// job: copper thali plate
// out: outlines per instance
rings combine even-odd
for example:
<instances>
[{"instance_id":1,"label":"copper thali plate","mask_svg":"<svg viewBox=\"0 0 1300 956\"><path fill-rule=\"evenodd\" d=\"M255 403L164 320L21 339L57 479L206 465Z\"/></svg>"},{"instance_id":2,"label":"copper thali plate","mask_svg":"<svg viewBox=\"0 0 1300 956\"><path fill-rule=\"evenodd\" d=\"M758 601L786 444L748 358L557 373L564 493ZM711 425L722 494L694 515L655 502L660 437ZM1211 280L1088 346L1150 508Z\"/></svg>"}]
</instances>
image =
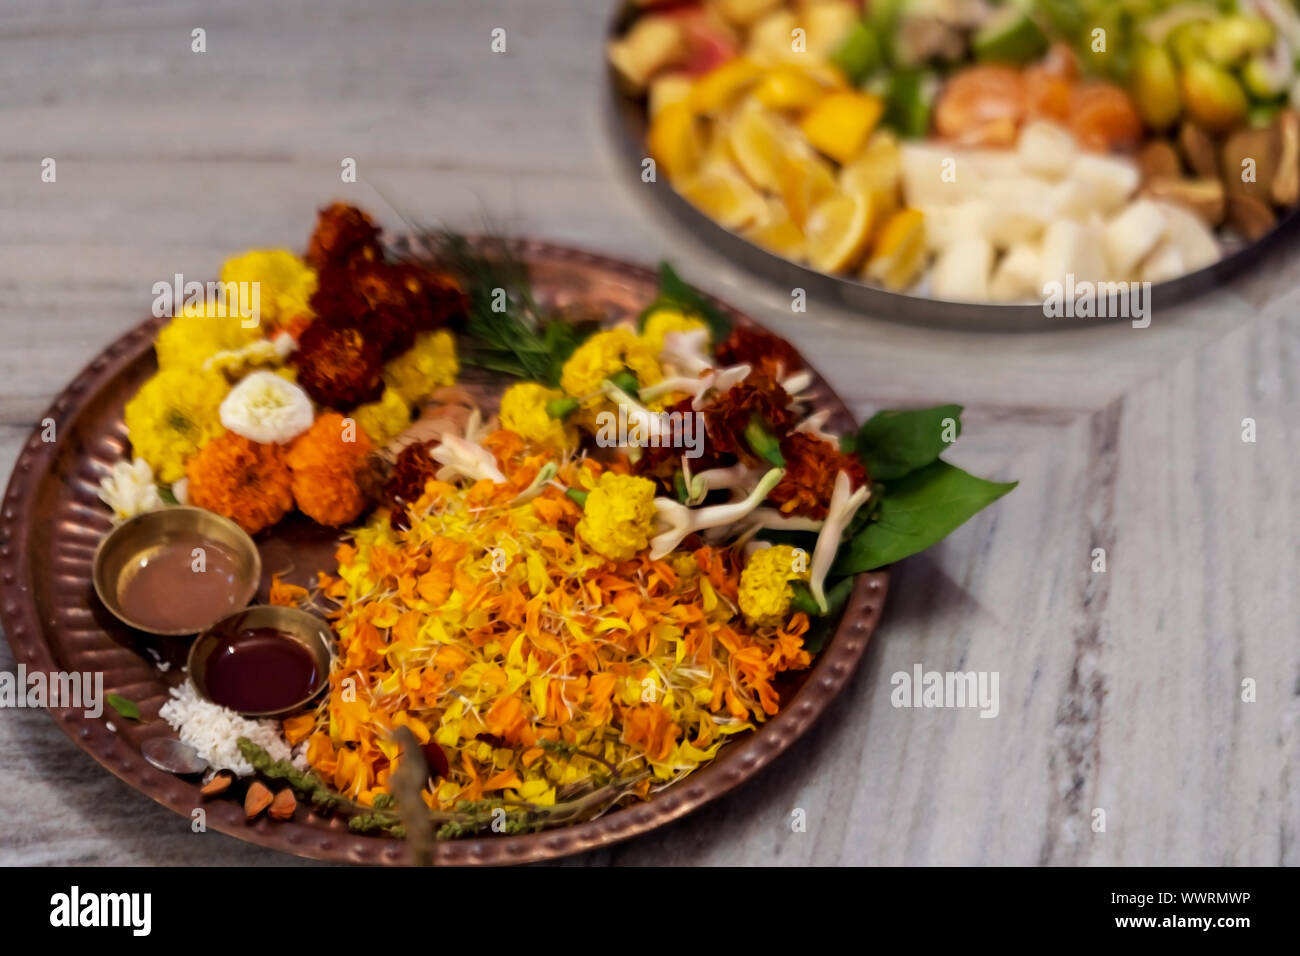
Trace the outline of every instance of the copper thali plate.
<instances>
[{"instance_id":1,"label":"copper thali plate","mask_svg":"<svg viewBox=\"0 0 1300 956\"><path fill-rule=\"evenodd\" d=\"M41 418L54 420L57 441L43 443L39 426L22 448L0 510L0 620L17 661L32 671L103 672L105 693L117 693L138 703L143 722L120 719L108 708L101 718L87 718L79 708L49 708L57 724L75 743L130 786L184 817L204 806L209 827L247 842L308 858L371 864L408 863L406 843L389 837L351 834L343 821L300 808L293 821L245 820L241 806L230 800L201 800L196 782L168 775L148 765L139 754L144 740L174 734L156 713L179 682L190 638L153 638L116 621L95 599L90 564L99 539L110 527L108 510L97 500L98 481L127 449L122 407L155 367L151 344L164 319L149 319L113 343L82 371ZM445 865L507 864L545 860L606 846L665 824L726 793L762 769L803 734L844 687L877 624L886 595L888 574L883 571L860 575L841 622L812 666L782 691L781 712L757 730L728 745L710 765L642 803L608 813L593 821L531 834L439 842L434 863ZM529 266L538 299L552 304L593 303L615 320L635 315L653 297L658 281L649 269L542 242L519 241L514 248ZM257 537L265 574L256 600L265 600L272 571L298 584L314 578L317 569L332 569L336 534L298 516ZM845 430L854 426L850 412L819 375L814 385L814 405L832 410L831 427ZM736 323L752 322L723 303L716 303ZM173 665L166 674L156 667L152 653ZM419 251L412 240L399 241L398 251Z\"/></svg>"}]
</instances>

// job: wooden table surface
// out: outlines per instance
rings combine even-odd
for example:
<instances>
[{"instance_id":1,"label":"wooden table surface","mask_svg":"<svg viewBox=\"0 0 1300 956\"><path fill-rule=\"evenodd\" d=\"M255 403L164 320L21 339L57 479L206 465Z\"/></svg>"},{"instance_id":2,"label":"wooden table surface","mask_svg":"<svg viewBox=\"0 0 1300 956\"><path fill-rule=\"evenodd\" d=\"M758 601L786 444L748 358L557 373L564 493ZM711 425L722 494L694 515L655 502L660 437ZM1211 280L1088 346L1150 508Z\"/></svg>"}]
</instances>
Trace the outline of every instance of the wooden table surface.
<instances>
[{"instance_id":1,"label":"wooden table surface","mask_svg":"<svg viewBox=\"0 0 1300 956\"><path fill-rule=\"evenodd\" d=\"M1037 334L958 333L911 328L812 302L806 315L791 314L790 291L734 267L667 218L610 137L601 49L609 4L596 0L492 0L202 4L188 0L134 0L93 6L60 0L9 0L0 9L0 465L4 474L53 395L99 350L149 311L152 283L176 273L213 278L223 259L250 246L303 246L317 207L337 196L373 210L393 229L407 219L551 238L646 264L668 257L687 277L793 339L861 416L881 407L953 401L966 405L965 433L951 456L958 464L1021 487L930 552L896 567L885 619L849 689L811 734L758 779L721 802L655 834L575 861L592 864L1300 864L1300 600L1297 596L1300 415L1300 331L1295 244L1272 253L1241 278L1136 330L1122 322ZM291 860L215 833L202 835L101 769L37 710L0 710L0 864L279 864ZM1001 711L989 720L970 710L894 708L889 676L918 664L935 671L997 671ZM356 159L359 182L341 183L341 162ZM490 52L490 31L506 30L507 53ZM1107 572L1090 570L1096 547L1107 549ZM206 30L207 52L191 52L193 29ZM55 183L40 179L45 157L57 161ZM1244 418L1255 419L1258 441L1242 442ZM793 810L805 811L807 832L791 832ZM0 670L15 667L3 644Z\"/></svg>"}]
</instances>

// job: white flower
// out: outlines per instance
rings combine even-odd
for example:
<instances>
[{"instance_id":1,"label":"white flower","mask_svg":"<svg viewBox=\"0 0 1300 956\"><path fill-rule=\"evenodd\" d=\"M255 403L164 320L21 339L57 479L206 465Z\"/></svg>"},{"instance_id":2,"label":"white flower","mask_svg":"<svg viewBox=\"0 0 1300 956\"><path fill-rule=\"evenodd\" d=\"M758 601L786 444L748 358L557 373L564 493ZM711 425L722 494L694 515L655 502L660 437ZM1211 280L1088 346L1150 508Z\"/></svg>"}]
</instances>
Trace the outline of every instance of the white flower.
<instances>
[{"instance_id":1,"label":"white flower","mask_svg":"<svg viewBox=\"0 0 1300 956\"><path fill-rule=\"evenodd\" d=\"M299 386L272 372L262 370L250 373L232 389L220 406L220 422L230 431L257 442L284 444L308 429L313 422L314 412L310 398Z\"/></svg>"},{"instance_id":2,"label":"white flower","mask_svg":"<svg viewBox=\"0 0 1300 956\"><path fill-rule=\"evenodd\" d=\"M657 497L654 501L657 520L668 527L651 539L651 560L657 560L672 552L691 533L736 522L757 508L785 474L784 469L774 468L766 473L747 497L737 501L701 508L691 508L671 499Z\"/></svg>"},{"instance_id":3,"label":"white flower","mask_svg":"<svg viewBox=\"0 0 1300 956\"><path fill-rule=\"evenodd\" d=\"M688 331L671 331L664 336L664 343L659 355L661 364L674 368L681 374L693 376L712 367L713 363L709 353L709 331L701 328Z\"/></svg>"},{"instance_id":4,"label":"white flower","mask_svg":"<svg viewBox=\"0 0 1300 956\"><path fill-rule=\"evenodd\" d=\"M178 480L172 484L171 489L172 494L178 505L188 505L188 494L189 480L187 476Z\"/></svg>"},{"instance_id":5,"label":"white flower","mask_svg":"<svg viewBox=\"0 0 1300 956\"><path fill-rule=\"evenodd\" d=\"M457 477L464 477L474 482L486 478L497 484L505 483L506 479L497 466L495 457L490 451L476 443L448 433L430 453L433 459L443 465L435 475L441 481L449 481Z\"/></svg>"},{"instance_id":6,"label":"white flower","mask_svg":"<svg viewBox=\"0 0 1300 956\"><path fill-rule=\"evenodd\" d=\"M836 478L827 516L818 537L811 563L810 571L809 590L824 614L828 608L823 587L825 579L840 545L842 533L858 510L870 495L870 487L865 484L850 494L850 479L844 471L838 471Z\"/></svg>"},{"instance_id":7,"label":"white flower","mask_svg":"<svg viewBox=\"0 0 1300 956\"><path fill-rule=\"evenodd\" d=\"M115 522L119 522L138 514L163 508L164 503L159 494L152 469L148 463L137 457L132 462L120 461L113 465L109 475L100 480L99 498L113 510Z\"/></svg>"}]
</instances>

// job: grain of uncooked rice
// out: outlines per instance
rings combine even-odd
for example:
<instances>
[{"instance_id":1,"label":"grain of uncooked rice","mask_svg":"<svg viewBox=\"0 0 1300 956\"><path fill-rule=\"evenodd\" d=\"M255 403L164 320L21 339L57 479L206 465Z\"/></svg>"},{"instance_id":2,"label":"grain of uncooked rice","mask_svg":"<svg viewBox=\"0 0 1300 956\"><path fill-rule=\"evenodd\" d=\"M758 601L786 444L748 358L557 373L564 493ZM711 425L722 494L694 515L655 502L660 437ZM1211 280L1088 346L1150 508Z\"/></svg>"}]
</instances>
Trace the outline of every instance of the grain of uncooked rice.
<instances>
[{"instance_id":1,"label":"grain of uncooked rice","mask_svg":"<svg viewBox=\"0 0 1300 956\"><path fill-rule=\"evenodd\" d=\"M300 746L296 755L281 734L279 722L273 719L252 720L200 697L191 682L187 681L171 690L171 699L160 708L159 714L178 734L181 740L191 746L216 770L227 769L240 776L252 775L254 769L239 752L237 742L240 737L245 737L264 749L274 760L290 760L301 769L306 769L305 748Z\"/></svg>"}]
</instances>

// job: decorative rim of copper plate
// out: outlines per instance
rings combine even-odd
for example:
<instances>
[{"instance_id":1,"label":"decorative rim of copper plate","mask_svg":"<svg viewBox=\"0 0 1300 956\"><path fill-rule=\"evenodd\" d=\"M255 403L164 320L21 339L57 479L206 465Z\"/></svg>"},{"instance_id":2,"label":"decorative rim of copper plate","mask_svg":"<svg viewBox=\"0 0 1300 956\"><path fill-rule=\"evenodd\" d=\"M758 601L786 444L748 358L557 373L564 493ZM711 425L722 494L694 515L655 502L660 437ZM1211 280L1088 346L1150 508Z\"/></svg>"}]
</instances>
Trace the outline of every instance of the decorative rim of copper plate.
<instances>
[{"instance_id":1,"label":"decorative rim of copper plate","mask_svg":"<svg viewBox=\"0 0 1300 956\"><path fill-rule=\"evenodd\" d=\"M840 623L779 713L754 731L726 745L712 763L649 799L586 822L529 834L441 841L436 850L436 865L487 865L535 862L608 846L673 821L734 789L771 762L808 730L848 681L878 623L887 592L888 570L859 575ZM39 424L21 450L0 509L0 622L17 661L30 672L60 670L58 659L77 633L95 646L82 652L100 659L98 668L72 662L67 671L104 670L104 693L143 686L165 699L168 686L179 682L178 668L164 676L147 657L99 629L90 589L88 557L83 572L57 571L55 552L40 572L74 590L86 589L87 607L38 606L39 583L31 552L38 541L65 542L72 556L63 558L66 568L79 567L81 551L91 544L95 524L108 525L108 516L83 515L83 524L64 527L54 514L34 513L41 491L60 479L54 468L62 462L90 461L83 445L65 440L43 443ZM137 739L173 733L160 719L110 732L111 709L99 718L87 718L80 708L50 707L57 725L83 750L127 784L184 817L200 806L205 807L208 827L246 842L312 859L391 865L409 862L403 840L350 833L342 821L301 808L293 820L278 823L264 817L249 825L234 800L201 800L196 783L161 772L142 760ZM40 420L54 419L57 434L76 435L75 424L100 394L146 355L164 319L150 318L108 346L67 386ZM589 272L646 300L658 281L653 270L568 247L521 239L511 246L534 270L539 266L570 270L576 279ZM832 423L851 428L852 414L814 369L819 406L832 409ZM140 661L123 657L142 658L157 685L139 680L122 685L112 675L138 673ZM751 325L754 321L715 298L711 300L735 322ZM58 485L60 503L67 497L72 475ZM396 245L408 252L419 244L405 238ZM81 476L82 495L92 478ZM66 504L80 515L85 506ZM579 280L573 292L586 291Z\"/></svg>"}]
</instances>

